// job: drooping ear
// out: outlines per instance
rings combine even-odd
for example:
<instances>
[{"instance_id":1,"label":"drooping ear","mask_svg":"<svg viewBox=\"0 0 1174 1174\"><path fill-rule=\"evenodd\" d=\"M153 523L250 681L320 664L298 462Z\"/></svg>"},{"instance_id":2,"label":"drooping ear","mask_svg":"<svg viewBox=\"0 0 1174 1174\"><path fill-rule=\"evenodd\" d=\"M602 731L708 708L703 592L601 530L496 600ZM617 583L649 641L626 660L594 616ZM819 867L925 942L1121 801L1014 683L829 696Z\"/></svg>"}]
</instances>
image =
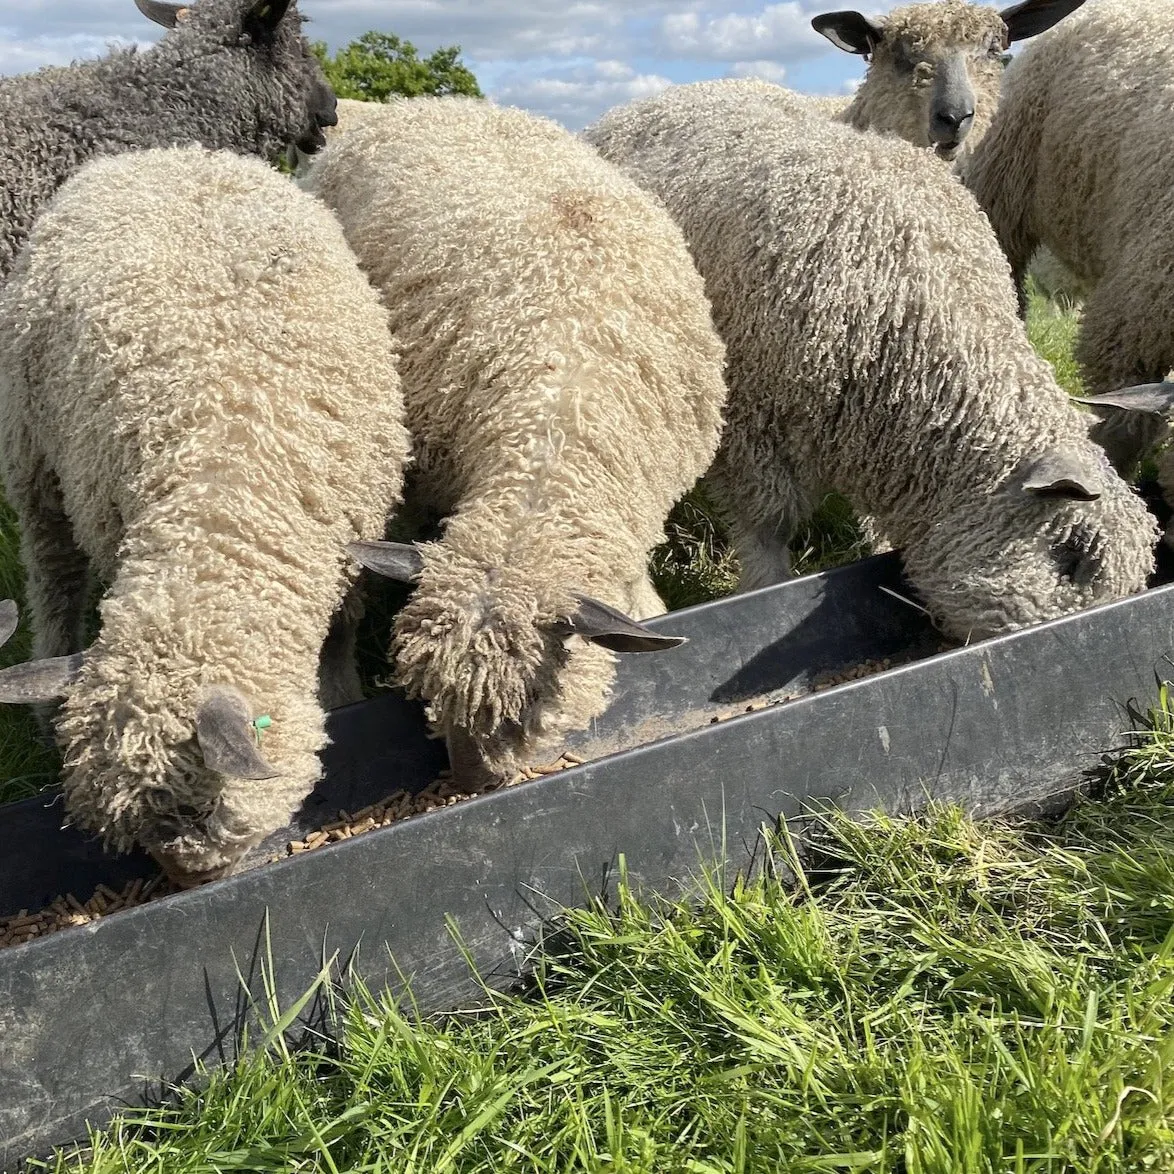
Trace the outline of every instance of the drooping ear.
<instances>
[{"instance_id":1,"label":"drooping ear","mask_svg":"<svg viewBox=\"0 0 1174 1174\"><path fill-rule=\"evenodd\" d=\"M664 635L646 627L607 604L592 597L576 593L577 610L569 619L556 625L557 629L567 635L574 634L615 652L654 652L676 647L686 642L686 637Z\"/></svg>"},{"instance_id":2,"label":"drooping ear","mask_svg":"<svg viewBox=\"0 0 1174 1174\"><path fill-rule=\"evenodd\" d=\"M280 23L291 5L292 0L248 0L242 13L242 29L251 34L271 35Z\"/></svg>"},{"instance_id":3,"label":"drooping ear","mask_svg":"<svg viewBox=\"0 0 1174 1174\"><path fill-rule=\"evenodd\" d=\"M396 581L409 583L417 579L424 569L423 558L416 545L384 541L356 541L347 545L347 552L357 561L369 570Z\"/></svg>"},{"instance_id":4,"label":"drooping ear","mask_svg":"<svg viewBox=\"0 0 1174 1174\"><path fill-rule=\"evenodd\" d=\"M1102 406L1129 411L1137 411L1161 414L1174 413L1174 380L1127 387L1114 392L1088 397L1074 397L1077 402L1095 407Z\"/></svg>"},{"instance_id":5,"label":"drooping ear","mask_svg":"<svg viewBox=\"0 0 1174 1174\"><path fill-rule=\"evenodd\" d=\"M1005 9L999 14L1008 30L1007 40L1008 44L1038 35L1081 6L1085 0L1024 0Z\"/></svg>"},{"instance_id":6,"label":"drooping ear","mask_svg":"<svg viewBox=\"0 0 1174 1174\"><path fill-rule=\"evenodd\" d=\"M211 770L228 777L256 780L272 778L281 773L263 758L259 751L248 704L236 690L221 686L215 686L204 691L196 714L196 736L206 765Z\"/></svg>"},{"instance_id":7,"label":"drooping ear","mask_svg":"<svg viewBox=\"0 0 1174 1174\"><path fill-rule=\"evenodd\" d=\"M14 600L7 599L0 601L0 646L5 645L14 633L19 623L19 610Z\"/></svg>"},{"instance_id":8,"label":"drooping ear","mask_svg":"<svg viewBox=\"0 0 1174 1174\"><path fill-rule=\"evenodd\" d=\"M822 14L813 18L811 24L813 28L839 48L850 53L864 55L871 54L883 38L883 29L856 11L847 10Z\"/></svg>"},{"instance_id":9,"label":"drooping ear","mask_svg":"<svg viewBox=\"0 0 1174 1174\"><path fill-rule=\"evenodd\" d=\"M134 0L136 6L141 13L149 19L166 28L173 28L187 16L189 6L177 4L167 3L162 0Z\"/></svg>"},{"instance_id":10,"label":"drooping ear","mask_svg":"<svg viewBox=\"0 0 1174 1174\"><path fill-rule=\"evenodd\" d=\"M1100 497L1104 487L1103 476L1100 468L1077 450L1055 448L1046 451L1026 465L1022 486L1025 491L1040 496L1051 496L1082 501L1091 501Z\"/></svg>"},{"instance_id":11,"label":"drooping ear","mask_svg":"<svg viewBox=\"0 0 1174 1174\"><path fill-rule=\"evenodd\" d=\"M58 700L63 696L67 688L76 678L82 668L83 658L81 652L70 655L21 663L0 672L0 703L17 704L34 704Z\"/></svg>"},{"instance_id":12,"label":"drooping ear","mask_svg":"<svg viewBox=\"0 0 1174 1174\"><path fill-rule=\"evenodd\" d=\"M1174 382L1167 381L1119 389L1115 392L1089 397L1074 397L1076 402L1089 405L1096 417L1089 430L1090 439L1104 449L1115 469L1123 473L1130 473L1138 462L1165 437L1174 413Z\"/></svg>"}]
</instances>

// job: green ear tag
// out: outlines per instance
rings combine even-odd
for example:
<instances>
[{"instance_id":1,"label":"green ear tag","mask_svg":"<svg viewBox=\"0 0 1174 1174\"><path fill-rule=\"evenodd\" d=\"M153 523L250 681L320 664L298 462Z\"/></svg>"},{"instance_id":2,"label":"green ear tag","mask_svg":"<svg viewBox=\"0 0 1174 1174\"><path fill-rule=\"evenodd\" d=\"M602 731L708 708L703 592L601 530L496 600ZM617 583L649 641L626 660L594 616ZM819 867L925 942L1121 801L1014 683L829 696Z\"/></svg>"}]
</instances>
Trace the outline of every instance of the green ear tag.
<instances>
[{"instance_id":1,"label":"green ear tag","mask_svg":"<svg viewBox=\"0 0 1174 1174\"><path fill-rule=\"evenodd\" d=\"M271 726L271 718L267 715L262 715L253 720L252 724L258 746L261 744L261 732Z\"/></svg>"}]
</instances>

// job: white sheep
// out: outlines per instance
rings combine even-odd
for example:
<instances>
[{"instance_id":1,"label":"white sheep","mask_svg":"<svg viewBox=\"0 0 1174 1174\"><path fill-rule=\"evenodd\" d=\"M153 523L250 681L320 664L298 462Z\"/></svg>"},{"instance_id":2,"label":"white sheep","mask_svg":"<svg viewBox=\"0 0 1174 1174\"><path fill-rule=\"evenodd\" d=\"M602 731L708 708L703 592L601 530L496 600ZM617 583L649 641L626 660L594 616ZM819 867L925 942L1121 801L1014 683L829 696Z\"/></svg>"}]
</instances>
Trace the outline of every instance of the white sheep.
<instances>
[{"instance_id":1,"label":"white sheep","mask_svg":"<svg viewBox=\"0 0 1174 1174\"><path fill-rule=\"evenodd\" d=\"M731 514L746 587L763 586L788 574L786 539L823 493L835 489L876 520L903 552L907 575L943 629L959 638L988 636L1143 589L1152 564L1155 527L1139 498L1113 474L1102 452L1087 439L1083 418L1025 337L1005 261L973 197L933 156L895 138L863 134L802 112L763 82L726 80L670 88L656 97L612 111L584 133L589 141L665 203L685 232L728 349L728 422L712 476Z\"/></svg>"},{"instance_id":2,"label":"white sheep","mask_svg":"<svg viewBox=\"0 0 1174 1174\"><path fill-rule=\"evenodd\" d=\"M380 536L399 493L408 444L388 319L329 211L258 159L188 147L125 154L91 162L70 179L42 212L0 298L0 460L10 501L19 515L38 659L0 673L0 700L64 700L54 724L64 760L63 782L67 814L117 851L141 844L184 884L222 875L255 842L284 823L321 774L318 753L326 742L316 688L320 649L353 575L347 543ZM100 637L79 655L89 569L106 583ZM252 721L270 718L258 751Z\"/></svg>"},{"instance_id":3,"label":"white sheep","mask_svg":"<svg viewBox=\"0 0 1174 1174\"><path fill-rule=\"evenodd\" d=\"M291 144L308 153L323 144L322 128L335 122L335 99L302 32L302 19L292 0L199 0L187 6L157 0L134 0L141 13L170 30L148 50L116 49L101 58L0 79L0 280L7 273L42 204L70 174L91 157L189 142L275 159Z\"/></svg>"},{"instance_id":4,"label":"white sheep","mask_svg":"<svg viewBox=\"0 0 1174 1174\"><path fill-rule=\"evenodd\" d=\"M943 0L897 7L885 16L870 19L855 11L838 11L815 16L812 27L842 50L864 56L869 68L853 97L840 108L836 99L815 99L821 110L856 128L895 134L917 145L931 146L942 158L961 161L987 131L998 104L1006 51L1011 43L1038 35L1081 5L1085 0L1025 0L1002 10L961 0Z\"/></svg>"},{"instance_id":5,"label":"white sheep","mask_svg":"<svg viewBox=\"0 0 1174 1174\"><path fill-rule=\"evenodd\" d=\"M1112 392L1126 384L1158 382L1174 368L1174 140L1169 129L1174 118L1174 6L1167 0L1093 0L1084 10L1029 46L1007 70L1004 97L992 128L972 157L965 178L989 217L1018 280L1037 246L1043 242L1089 287L1076 351L1087 390L1094 395Z\"/></svg>"},{"instance_id":6,"label":"white sheep","mask_svg":"<svg viewBox=\"0 0 1174 1174\"><path fill-rule=\"evenodd\" d=\"M896 8L886 17L869 19L851 10L815 16L811 25L841 49L866 56L869 64L866 75L853 98L807 98L810 107L862 130L896 134L917 145L930 146L944 159L954 160L956 168L964 170L970 155L989 127L999 103L1005 51L1012 43L1037 35L1079 7L1083 0L1026 0L1001 11L960 0L925 3ZM1084 292L1081 283L1044 247L1032 261L1030 271L1045 292L1079 299Z\"/></svg>"},{"instance_id":7,"label":"white sheep","mask_svg":"<svg viewBox=\"0 0 1174 1174\"><path fill-rule=\"evenodd\" d=\"M366 547L357 552L368 567L403 577L418 576L416 591L395 622L394 652L398 676L411 695L422 696L460 774L505 777L568 729L582 727L602 709L615 671L612 652L664 649L680 642L644 629L615 608L642 618L664 611L646 572L649 553L662 537L666 513L713 459L720 431L723 349L679 229L659 205L578 139L551 121L477 99L437 96L387 105L379 118L332 141L303 181L335 210L364 268L384 296L401 350L405 409L416 452L406 500L446 520L442 540L414 548Z\"/></svg>"}]
</instances>

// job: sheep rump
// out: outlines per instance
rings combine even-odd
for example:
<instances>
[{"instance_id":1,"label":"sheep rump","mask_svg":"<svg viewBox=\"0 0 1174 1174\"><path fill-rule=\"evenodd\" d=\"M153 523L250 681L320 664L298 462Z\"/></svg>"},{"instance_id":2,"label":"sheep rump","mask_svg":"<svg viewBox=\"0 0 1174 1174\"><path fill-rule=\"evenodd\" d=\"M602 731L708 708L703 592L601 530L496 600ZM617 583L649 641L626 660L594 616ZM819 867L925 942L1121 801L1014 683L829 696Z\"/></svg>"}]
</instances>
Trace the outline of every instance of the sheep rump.
<instances>
[{"instance_id":1,"label":"sheep rump","mask_svg":"<svg viewBox=\"0 0 1174 1174\"><path fill-rule=\"evenodd\" d=\"M91 162L66 183L43 212L0 297L0 331L10 343L0 357L0 462L11 502L19 514L37 658L78 651L89 570L109 586L101 605L102 632L85 653L55 723L64 758L66 811L117 851L141 843L177 875L204 878L227 869L248 847L283 823L319 777L325 728L316 693L320 649L353 573L345 548L353 539L378 537L399 494L408 445L387 318L331 214L260 160L190 146L122 155ZM270 716L261 751L277 774L265 781L220 775L197 728L209 693L253 716Z\"/></svg>"}]
</instances>

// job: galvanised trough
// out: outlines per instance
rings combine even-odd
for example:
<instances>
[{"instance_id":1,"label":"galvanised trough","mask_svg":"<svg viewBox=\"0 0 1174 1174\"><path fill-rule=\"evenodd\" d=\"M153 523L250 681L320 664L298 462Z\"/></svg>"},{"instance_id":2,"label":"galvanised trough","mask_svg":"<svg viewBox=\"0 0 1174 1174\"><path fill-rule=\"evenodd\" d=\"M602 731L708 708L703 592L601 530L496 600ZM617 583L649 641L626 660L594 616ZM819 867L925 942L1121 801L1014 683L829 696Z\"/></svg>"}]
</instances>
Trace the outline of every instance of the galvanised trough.
<instances>
[{"instance_id":1,"label":"galvanised trough","mask_svg":"<svg viewBox=\"0 0 1174 1174\"><path fill-rule=\"evenodd\" d=\"M0 952L0 1167L85 1134L85 1126L191 1075L194 1058L212 1064L232 1055L252 997L263 1003L262 968L269 958L280 1005L293 1005L332 956L371 983L398 986L403 973L422 1012L449 1009L479 994L461 951L467 950L482 975L502 985L515 979L545 916L600 892L621 853L637 888L671 894L682 890L702 861L745 867L764 824L830 801L849 810L909 811L930 797L957 801L977 815L1023 809L1072 793L1129 730L1128 705L1150 703L1174 645L1174 585L978 645L945 652L920 611L910 604L893 555L660 617L652 626L690 639L671 653L623 658L612 705L594 726L569 742L586 764L292 857L264 863L342 808L352 812L400 788L421 790L445 764L442 744L427 739L420 709L391 694L332 713L325 779L297 820L254 852L248 871ZM50 795L10 806L0 819L0 917L155 871L144 857L109 858L60 823L60 801ZM885 658L910 662L850 683L788 699L826 673Z\"/></svg>"}]
</instances>

